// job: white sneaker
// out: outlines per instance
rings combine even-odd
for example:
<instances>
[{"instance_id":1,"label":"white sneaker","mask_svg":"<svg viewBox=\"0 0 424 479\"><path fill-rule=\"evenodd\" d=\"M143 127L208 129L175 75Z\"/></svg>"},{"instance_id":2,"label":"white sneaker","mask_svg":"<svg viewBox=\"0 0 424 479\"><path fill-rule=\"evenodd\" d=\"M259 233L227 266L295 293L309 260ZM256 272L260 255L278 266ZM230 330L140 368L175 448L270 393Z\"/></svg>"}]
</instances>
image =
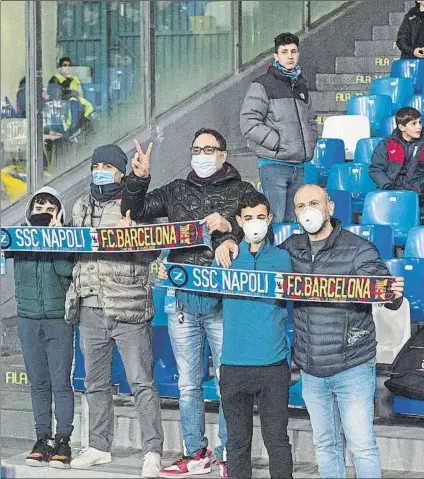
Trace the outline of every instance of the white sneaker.
<instances>
[{"instance_id":1,"label":"white sneaker","mask_svg":"<svg viewBox=\"0 0 424 479\"><path fill-rule=\"evenodd\" d=\"M97 465L106 464L112 462L111 453L109 452L101 451L95 448L91 447L87 447L80 452L78 456L73 459L70 464L71 468L80 469L86 469L92 466Z\"/></svg>"},{"instance_id":2,"label":"white sneaker","mask_svg":"<svg viewBox=\"0 0 424 479\"><path fill-rule=\"evenodd\" d=\"M157 453L153 452L149 452L145 454L144 459L141 475L142 478L160 478L161 460L161 456Z\"/></svg>"}]
</instances>

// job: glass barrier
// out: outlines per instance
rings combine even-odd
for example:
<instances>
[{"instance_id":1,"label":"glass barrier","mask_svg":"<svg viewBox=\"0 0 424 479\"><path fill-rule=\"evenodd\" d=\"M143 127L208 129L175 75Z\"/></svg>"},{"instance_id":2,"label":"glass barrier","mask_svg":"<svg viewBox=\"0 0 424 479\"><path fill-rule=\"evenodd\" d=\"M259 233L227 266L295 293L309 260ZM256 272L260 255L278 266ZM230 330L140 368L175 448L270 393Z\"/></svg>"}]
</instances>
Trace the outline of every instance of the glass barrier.
<instances>
[{"instance_id":1,"label":"glass barrier","mask_svg":"<svg viewBox=\"0 0 424 479\"><path fill-rule=\"evenodd\" d=\"M321 18L325 15L338 8L348 2L344 1L320 0L311 0L310 3L310 18L311 24L315 22Z\"/></svg>"},{"instance_id":2,"label":"glass barrier","mask_svg":"<svg viewBox=\"0 0 424 479\"><path fill-rule=\"evenodd\" d=\"M141 51L142 25L141 1L109 2L87 1L82 2L64 1L43 1L41 10L42 24L43 128L45 177L47 182L77 165L91 155L92 151L102 144L115 142L133 130L142 126L145 122L143 86L144 82L143 67L144 62Z\"/></svg>"},{"instance_id":3,"label":"glass barrier","mask_svg":"<svg viewBox=\"0 0 424 479\"><path fill-rule=\"evenodd\" d=\"M274 39L279 33L288 32L295 33L302 30L303 6L303 2L293 1L242 1L242 63L247 63L263 53L273 48L274 44Z\"/></svg>"},{"instance_id":4,"label":"glass barrier","mask_svg":"<svg viewBox=\"0 0 424 479\"><path fill-rule=\"evenodd\" d=\"M155 1L155 72L156 114L159 115L203 88L231 73L232 63L232 48L231 1L193 1L181 2L180 1Z\"/></svg>"},{"instance_id":5,"label":"glass barrier","mask_svg":"<svg viewBox=\"0 0 424 479\"><path fill-rule=\"evenodd\" d=\"M27 144L27 122L25 118L25 98L22 94L22 81L25 75L25 1L15 1L13 2L1 2L1 91L2 95L1 112L1 208L3 209L18 200L26 194L27 166L26 148Z\"/></svg>"}]
</instances>

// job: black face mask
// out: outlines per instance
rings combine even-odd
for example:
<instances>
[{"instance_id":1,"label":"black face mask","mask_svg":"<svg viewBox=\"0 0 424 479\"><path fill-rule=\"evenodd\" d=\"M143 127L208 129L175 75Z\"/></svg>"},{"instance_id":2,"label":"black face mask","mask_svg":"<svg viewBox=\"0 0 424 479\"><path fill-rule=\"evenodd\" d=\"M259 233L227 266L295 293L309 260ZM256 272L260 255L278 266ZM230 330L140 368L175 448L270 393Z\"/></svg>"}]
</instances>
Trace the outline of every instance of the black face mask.
<instances>
[{"instance_id":1,"label":"black face mask","mask_svg":"<svg viewBox=\"0 0 424 479\"><path fill-rule=\"evenodd\" d=\"M35 213L37 214L32 214L29 219L31 226L49 226L50 223L53 217L50 213Z\"/></svg>"}]
</instances>

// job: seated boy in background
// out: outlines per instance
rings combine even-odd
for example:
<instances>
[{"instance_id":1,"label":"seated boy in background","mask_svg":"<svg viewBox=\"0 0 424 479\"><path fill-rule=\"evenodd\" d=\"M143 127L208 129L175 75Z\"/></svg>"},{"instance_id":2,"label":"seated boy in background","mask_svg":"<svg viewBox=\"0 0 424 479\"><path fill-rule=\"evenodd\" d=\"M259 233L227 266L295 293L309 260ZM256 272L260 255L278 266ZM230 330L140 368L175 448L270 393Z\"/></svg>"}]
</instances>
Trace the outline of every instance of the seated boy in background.
<instances>
[{"instance_id":1,"label":"seated boy in background","mask_svg":"<svg viewBox=\"0 0 424 479\"><path fill-rule=\"evenodd\" d=\"M223 408L228 430L227 463L221 463L221 477L248 478L252 477L251 450L253 427L253 405L256 397L260 416L263 439L269 455L270 478L291 478L293 468L291 447L287 433L288 417L288 393L290 381L290 371L288 362L289 350L286 338L287 308L282 300L193 293L177 290L176 298L195 313L207 314L222 300L223 306L223 345L219 382ZM281 272L291 272L291 263L288 253L274 246L271 225L270 203L262 193L250 192L242 198L238 210L237 221L244 232L244 239L240 245L240 253L232 262L231 268L236 269ZM165 268L162 264L159 271L159 279L167 279ZM216 261L211 266L217 266Z\"/></svg>"}]
</instances>

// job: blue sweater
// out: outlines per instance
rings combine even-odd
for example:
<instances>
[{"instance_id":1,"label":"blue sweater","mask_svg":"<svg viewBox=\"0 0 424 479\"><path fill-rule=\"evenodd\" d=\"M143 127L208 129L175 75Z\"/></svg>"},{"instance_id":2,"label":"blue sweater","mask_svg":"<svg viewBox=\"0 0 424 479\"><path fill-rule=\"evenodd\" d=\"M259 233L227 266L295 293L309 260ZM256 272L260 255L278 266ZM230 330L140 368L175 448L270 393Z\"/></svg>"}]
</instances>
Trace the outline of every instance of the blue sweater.
<instances>
[{"instance_id":1,"label":"blue sweater","mask_svg":"<svg viewBox=\"0 0 424 479\"><path fill-rule=\"evenodd\" d=\"M286 338L286 327L287 311L285 302L280 300L223 295L222 299L223 311L223 347L221 359L221 364L243 366L256 366L271 365L287 358L289 353ZM255 256L250 252L250 245L244 241L240 245L240 251L238 257L232 261L232 269L284 272L292 272L291 261L287 251L279 249L268 242L262 246ZM222 298L218 295L193 293L178 290L177 298L188 310L202 314L210 313ZM211 266L217 266L215 262Z\"/></svg>"}]
</instances>

